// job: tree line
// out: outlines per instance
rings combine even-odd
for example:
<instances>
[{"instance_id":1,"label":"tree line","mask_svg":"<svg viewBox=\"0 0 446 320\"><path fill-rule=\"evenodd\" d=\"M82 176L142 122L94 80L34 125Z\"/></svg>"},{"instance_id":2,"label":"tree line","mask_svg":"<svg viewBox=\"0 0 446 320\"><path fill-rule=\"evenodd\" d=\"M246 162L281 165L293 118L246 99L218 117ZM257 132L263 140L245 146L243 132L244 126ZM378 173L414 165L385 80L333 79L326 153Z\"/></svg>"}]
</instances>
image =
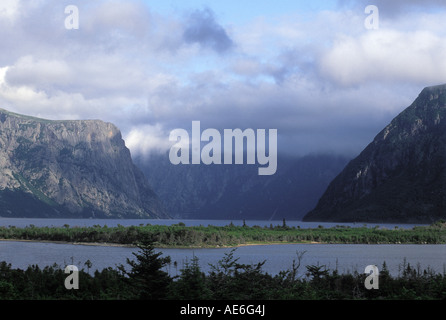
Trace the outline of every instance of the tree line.
<instances>
[{"instance_id":1,"label":"tree line","mask_svg":"<svg viewBox=\"0 0 446 320\"><path fill-rule=\"evenodd\" d=\"M131 245L142 238L148 238L158 247L202 247L233 246L256 243L287 243L318 242L342 244L383 244L387 243L394 244L402 243L419 244L446 244L446 224L443 220L428 226L419 226L408 229L385 229L377 227L348 227L340 226L329 228L320 227L311 229L295 227L288 227L285 222L280 226L236 226L232 224L225 226L192 226L188 227L183 223L172 225L142 225L125 227L121 225L114 227L101 226L97 225L89 227L71 227L67 224L63 227L37 227L32 225L22 228L12 226L6 227L0 227L0 239L13 239L22 240L103 243L114 243Z\"/></svg>"}]
</instances>

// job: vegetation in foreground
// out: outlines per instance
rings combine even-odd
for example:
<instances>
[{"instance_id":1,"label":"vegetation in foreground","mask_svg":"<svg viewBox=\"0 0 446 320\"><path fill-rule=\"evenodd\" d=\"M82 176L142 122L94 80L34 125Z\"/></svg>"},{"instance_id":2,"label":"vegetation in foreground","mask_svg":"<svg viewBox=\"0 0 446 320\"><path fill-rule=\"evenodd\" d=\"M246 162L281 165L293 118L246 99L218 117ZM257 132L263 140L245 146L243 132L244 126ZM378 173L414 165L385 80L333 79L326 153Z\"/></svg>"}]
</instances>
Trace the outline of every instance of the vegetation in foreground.
<instances>
[{"instance_id":1,"label":"vegetation in foreground","mask_svg":"<svg viewBox=\"0 0 446 320\"><path fill-rule=\"evenodd\" d=\"M330 270L323 266L306 266L306 276L298 276L298 271L303 253L297 253L297 258L289 269L274 276L262 271L263 261L253 265L240 264L234 256L235 249L225 255L216 265L212 265L208 274L203 273L200 269L198 258L194 257L185 266L177 276L171 276L165 271L171 257L162 257L162 252L155 252L153 243L147 239L136 244L140 251L134 253L135 260L127 259L128 266L120 265L115 269L109 268L90 274L91 263L86 263L88 270L79 270L79 289L67 290L64 285L67 275L64 270L56 265L42 269L35 265L29 266L26 270L14 269L5 262L0 262L0 299L25 300L180 300L280 300L401 299L437 300L446 298L446 273L438 274L429 269L424 271L404 263L401 274L395 278L390 275L384 262L379 275L379 289L367 290L364 286L366 275L357 273L340 274L335 270Z\"/></svg>"},{"instance_id":2,"label":"vegetation in foreground","mask_svg":"<svg viewBox=\"0 0 446 320\"><path fill-rule=\"evenodd\" d=\"M142 238L147 238L157 247L204 247L235 246L249 244L284 243L294 243L317 242L339 244L397 244L401 243L414 244L446 244L446 222L441 220L429 226L418 226L411 229L385 229L377 227L351 227L339 226L331 228L320 227L311 229L287 226L285 220L281 226L236 226L232 224L225 226L192 226L188 227L183 223L168 226L164 225L143 225L126 227L119 225L115 227L100 226L84 227L71 227L67 224L63 227L38 227L31 225L24 228L17 228L13 226L5 227L0 227L0 239L43 241L60 241L74 243L78 242L87 243L102 243L131 245Z\"/></svg>"}]
</instances>

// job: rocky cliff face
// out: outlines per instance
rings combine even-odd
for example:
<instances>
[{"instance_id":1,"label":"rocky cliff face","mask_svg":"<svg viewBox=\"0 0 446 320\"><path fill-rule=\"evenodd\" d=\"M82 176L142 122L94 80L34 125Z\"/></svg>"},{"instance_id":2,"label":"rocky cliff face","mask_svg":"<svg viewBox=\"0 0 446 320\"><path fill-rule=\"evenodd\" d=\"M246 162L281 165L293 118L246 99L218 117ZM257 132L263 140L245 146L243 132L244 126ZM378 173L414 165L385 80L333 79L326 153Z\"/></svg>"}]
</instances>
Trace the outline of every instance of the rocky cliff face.
<instances>
[{"instance_id":1,"label":"rocky cliff face","mask_svg":"<svg viewBox=\"0 0 446 320\"><path fill-rule=\"evenodd\" d=\"M0 109L0 216L21 217L64 217L163 218L168 217L141 171L133 163L129 151L126 147L119 130L112 124L96 120L74 121L53 121L24 116Z\"/></svg>"},{"instance_id":2,"label":"rocky cliff face","mask_svg":"<svg viewBox=\"0 0 446 320\"><path fill-rule=\"evenodd\" d=\"M345 221L428 223L446 217L446 85L424 88L413 103L380 132L358 157L351 161L346 167L331 183L315 208L304 217L305 221Z\"/></svg>"}]
</instances>

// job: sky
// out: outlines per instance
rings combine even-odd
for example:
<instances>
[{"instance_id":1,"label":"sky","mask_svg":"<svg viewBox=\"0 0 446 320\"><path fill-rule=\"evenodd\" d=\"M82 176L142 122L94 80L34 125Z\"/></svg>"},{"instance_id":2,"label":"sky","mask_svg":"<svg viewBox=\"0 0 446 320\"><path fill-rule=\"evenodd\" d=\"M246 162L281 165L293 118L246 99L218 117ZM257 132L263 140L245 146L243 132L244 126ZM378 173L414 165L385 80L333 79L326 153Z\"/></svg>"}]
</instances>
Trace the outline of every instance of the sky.
<instances>
[{"instance_id":1,"label":"sky","mask_svg":"<svg viewBox=\"0 0 446 320\"><path fill-rule=\"evenodd\" d=\"M190 131L192 121L201 121L201 129L278 129L278 152L299 155L327 152L355 156L396 116L410 105L424 87L446 83L446 2L438 0L419 1L415 0L376 1L353 0L312 1L284 0L218 0L127 0L2 0L0 6L0 107L15 112L50 119L99 119L113 123L120 129L132 155L146 155L156 152L164 152L170 148L169 132L180 127ZM67 19L73 18L72 11L64 12L70 4L78 9L78 28L67 28ZM378 12L365 10L372 3Z\"/></svg>"}]
</instances>

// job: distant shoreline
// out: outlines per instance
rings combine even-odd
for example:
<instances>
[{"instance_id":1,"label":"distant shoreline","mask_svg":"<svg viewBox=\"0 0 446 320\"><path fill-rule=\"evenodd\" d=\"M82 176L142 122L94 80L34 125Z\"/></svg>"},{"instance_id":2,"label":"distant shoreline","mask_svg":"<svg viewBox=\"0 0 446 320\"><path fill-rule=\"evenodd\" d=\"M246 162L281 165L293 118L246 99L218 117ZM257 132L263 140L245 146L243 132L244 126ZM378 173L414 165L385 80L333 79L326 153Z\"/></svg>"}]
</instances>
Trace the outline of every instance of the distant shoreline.
<instances>
[{"instance_id":1,"label":"distant shoreline","mask_svg":"<svg viewBox=\"0 0 446 320\"><path fill-rule=\"evenodd\" d=\"M40 243L44 243L65 244L77 245L94 246L115 247L136 247L136 246L128 244L111 243L91 242L74 242L64 241L48 240L44 240L22 239L6 239L0 238L0 242L19 242Z\"/></svg>"},{"instance_id":2,"label":"distant shoreline","mask_svg":"<svg viewBox=\"0 0 446 320\"><path fill-rule=\"evenodd\" d=\"M149 240L155 248L165 249L172 248L178 249L205 248L233 248L247 246L297 244L446 244L446 222L440 221L430 226L422 227L414 227L410 229L394 229L359 227L304 228L283 226L258 227L236 226L232 225L222 226L194 226L188 227L181 223L173 225L118 226L114 227L101 226L83 227L71 227L67 225L62 227L41 227L31 226L23 228L11 227L0 227L0 240L9 241L21 241L96 246L123 247L135 247L137 243L143 239Z\"/></svg>"},{"instance_id":3,"label":"distant shoreline","mask_svg":"<svg viewBox=\"0 0 446 320\"><path fill-rule=\"evenodd\" d=\"M235 248L251 246L285 245L302 244L316 245L320 244L337 245L362 245L366 244L371 245L386 245L390 244L395 245L403 245L407 244L416 245L426 245L426 243L332 243L319 241L303 241L299 242L272 242L246 243L234 245L218 245L196 246L177 246L159 245L155 243L154 246L157 249L218 249ZM109 247L133 248L137 248L137 245L116 243L98 242L73 242L67 241L45 240L17 239L0 239L0 242L17 242L40 243L65 244L70 245L86 246ZM439 243L436 245L446 245L443 243Z\"/></svg>"},{"instance_id":4,"label":"distant shoreline","mask_svg":"<svg viewBox=\"0 0 446 320\"><path fill-rule=\"evenodd\" d=\"M323 242L319 242L313 241L310 242L306 241L301 242L275 242L253 243L247 243L235 245L231 245L199 246L178 246L154 245L155 248L160 249L216 249L233 248L249 246L281 245L302 244L324 244ZM113 247L138 248L136 245L128 244L111 243L101 242L71 242L67 241L45 240L19 239L5 239L1 238L0 242L17 242L40 243L67 244L72 245L92 246Z\"/></svg>"}]
</instances>

